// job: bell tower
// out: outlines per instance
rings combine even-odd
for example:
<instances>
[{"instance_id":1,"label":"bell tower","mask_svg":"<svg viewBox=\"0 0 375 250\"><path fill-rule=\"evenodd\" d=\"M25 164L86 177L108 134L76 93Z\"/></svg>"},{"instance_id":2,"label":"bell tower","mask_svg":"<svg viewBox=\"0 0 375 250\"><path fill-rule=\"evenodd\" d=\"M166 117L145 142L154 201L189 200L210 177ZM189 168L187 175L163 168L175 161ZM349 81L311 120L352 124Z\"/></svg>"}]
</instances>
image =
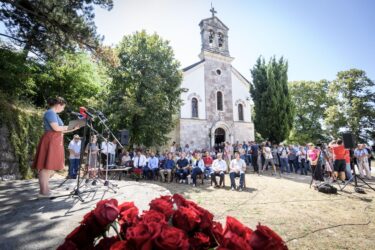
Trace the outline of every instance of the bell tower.
<instances>
[{"instance_id":1,"label":"bell tower","mask_svg":"<svg viewBox=\"0 0 375 250\"><path fill-rule=\"evenodd\" d=\"M228 42L228 27L226 27L222 21L218 19L215 15L217 13L213 7L211 6L210 12L212 13L212 18L203 19L199 24L201 31L201 37L202 45L201 52L202 54L206 51L219 54L225 56L229 57Z\"/></svg>"}]
</instances>

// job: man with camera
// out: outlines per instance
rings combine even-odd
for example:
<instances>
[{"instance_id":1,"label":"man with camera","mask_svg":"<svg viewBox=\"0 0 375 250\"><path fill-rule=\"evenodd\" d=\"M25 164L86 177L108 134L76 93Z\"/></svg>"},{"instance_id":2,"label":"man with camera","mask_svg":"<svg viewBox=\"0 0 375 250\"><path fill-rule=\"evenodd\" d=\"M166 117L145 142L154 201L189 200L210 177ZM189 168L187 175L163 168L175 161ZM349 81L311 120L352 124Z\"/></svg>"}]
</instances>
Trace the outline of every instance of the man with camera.
<instances>
[{"instance_id":1,"label":"man with camera","mask_svg":"<svg viewBox=\"0 0 375 250\"><path fill-rule=\"evenodd\" d=\"M333 162L334 168L334 175L336 179L338 176L341 181L345 181L345 175L346 163L345 158L346 152L345 148L341 139L336 140L338 141L333 141L328 145L330 146L332 150L334 163Z\"/></svg>"}]
</instances>

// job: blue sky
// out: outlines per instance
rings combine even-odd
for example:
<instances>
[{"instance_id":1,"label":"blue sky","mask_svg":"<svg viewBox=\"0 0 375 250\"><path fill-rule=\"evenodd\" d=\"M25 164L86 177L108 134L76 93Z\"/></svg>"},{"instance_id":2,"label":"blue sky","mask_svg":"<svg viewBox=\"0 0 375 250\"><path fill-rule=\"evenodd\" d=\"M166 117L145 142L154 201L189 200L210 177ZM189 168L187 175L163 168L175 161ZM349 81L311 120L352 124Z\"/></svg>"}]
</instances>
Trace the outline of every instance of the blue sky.
<instances>
[{"instance_id":1,"label":"blue sky","mask_svg":"<svg viewBox=\"0 0 375 250\"><path fill-rule=\"evenodd\" d=\"M211 0L217 12L217 16L229 27L229 48L231 56L235 58L233 64L244 76L251 79L249 70L254 64L259 55L263 55L267 59L273 55L285 57L289 63L289 80L307 80L334 79L337 72L355 67L366 71L369 77L375 81L375 0L222 0ZM150 33L156 32L162 37L169 41L175 52L176 57L184 67L196 62L200 51L200 32L198 24L201 20L210 16L210 0L114 0L114 7L110 12L97 8L95 21L98 28L98 32L105 36L104 44L113 45L118 43L123 36L144 29Z\"/></svg>"},{"instance_id":2,"label":"blue sky","mask_svg":"<svg viewBox=\"0 0 375 250\"><path fill-rule=\"evenodd\" d=\"M250 79L250 69L254 64L258 56L262 55L267 59L273 55L285 57L289 63L289 80L307 80L334 79L338 71L345 70L355 67L365 70L371 79L375 80L375 1L369 0L257 0L212 0L214 7L218 11L217 15L229 28L229 48L231 56L235 57L233 64L240 72ZM191 0L187 1L177 0L115 0L113 10L109 12L98 9L96 13L96 22L99 32L104 35L106 44L116 44L121 40L122 36L143 29L151 33L155 32L169 41L175 52L176 57L184 67L197 61L200 50L200 32L198 24L200 20L210 16L210 0Z\"/></svg>"}]
</instances>

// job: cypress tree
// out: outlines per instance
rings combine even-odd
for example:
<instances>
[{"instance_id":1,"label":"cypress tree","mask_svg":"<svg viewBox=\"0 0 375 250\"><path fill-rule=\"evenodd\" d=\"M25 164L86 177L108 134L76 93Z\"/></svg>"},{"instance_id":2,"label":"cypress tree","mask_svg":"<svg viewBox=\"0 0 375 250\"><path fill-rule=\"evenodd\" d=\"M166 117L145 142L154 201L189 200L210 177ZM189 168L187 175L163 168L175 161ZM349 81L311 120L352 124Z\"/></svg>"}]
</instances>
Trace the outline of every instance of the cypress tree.
<instances>
[{"instance_id":1,"label":"cypress tree","mask_svg":"<svg viewBox=\"0 0 375 250\"><path fill-rule=\"evenodd\" d=\"M254 122L256 131L260 133L263 138L267 138L271 141L279 143L287 138L292 128L294 114L293 109L293 104L290 97L288 89L288 79L287 75L288 65L287 61L282 57L278 60L273 56L266 65L264 58L259 57L251 72L253 80L250 90L251 95L255 105L254 110L255 111Z\"/></svg>"}]
</instances>

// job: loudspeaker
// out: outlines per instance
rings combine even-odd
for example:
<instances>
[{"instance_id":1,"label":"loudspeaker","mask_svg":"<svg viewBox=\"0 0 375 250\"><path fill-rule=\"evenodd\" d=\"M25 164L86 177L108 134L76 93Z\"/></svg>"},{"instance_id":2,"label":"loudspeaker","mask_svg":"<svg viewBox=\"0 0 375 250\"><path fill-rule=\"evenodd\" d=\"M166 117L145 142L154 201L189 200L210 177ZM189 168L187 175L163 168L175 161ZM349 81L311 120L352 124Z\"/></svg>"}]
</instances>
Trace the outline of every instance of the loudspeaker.
<instances>
[{"instance_id":1,"label":"loudspeaker","mask_svg":"<svg viewBox=\"0 0 375 250\"><path fill-rule=\"evenodd\" d=\"M119 130L119 134L120 142L122 145L128 145L129 141L129 131L124 129L125 130Z\"/></svg>"},{"instance_id":2,"label":"loudspeaker","mask_svg":"<svg viewBox=\"0 0 375 250\"><path fill-rule=\"evenodd\" d=\"M355 146L354 138L352 134L353 133L343 133L343 141L345 148L354 148Z\"/></svg>"}]
</instances>

